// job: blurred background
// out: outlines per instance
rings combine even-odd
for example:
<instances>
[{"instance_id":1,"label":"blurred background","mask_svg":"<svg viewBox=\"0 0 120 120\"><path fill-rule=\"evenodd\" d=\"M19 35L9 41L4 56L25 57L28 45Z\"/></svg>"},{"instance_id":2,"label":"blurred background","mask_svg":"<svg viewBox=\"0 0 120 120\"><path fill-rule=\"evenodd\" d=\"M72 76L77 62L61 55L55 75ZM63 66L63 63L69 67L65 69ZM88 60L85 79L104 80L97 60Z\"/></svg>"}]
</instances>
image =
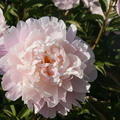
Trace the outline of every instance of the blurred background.
<instances>
[{"instance_id":1,"label":"blurred background","mask_svg":"<svg viewBox=\"0 0 120 120\"><path fill-rule=\"evenodd\" d=\"M87 9L81 0L80 5L72 9L68 10L60 10L55 6L51 0L0 0L0 8L2 8L7 24L11 26L15 26L20 19L24 21L29 18L39 18L45 16L54 16L58 18L63 20L67 25L74 24L77 26L78 30L77 35L89 44L93 48L96 58L95 64L98 71L98 76L95 81L91 83L90 93L88 93L84 103L80 103L82 108L74 107L72 111L66 116L56 115L58 116L52 120L120 120L120 17L116 11L116 6L117 5L113 4L110 10L108 4L106 4L107 0L99 0L100 6L104 15L97 14L93 14L88 7ZM14 102L10 101L5 98L5 93L0 86L0 120L50 120L44 118L40 115L34 115L20 99ZM99 42L96 46L95 42L97 38ZM101 35L100 33L101 27L103 27Z\"/></svg>"}]
</instances>

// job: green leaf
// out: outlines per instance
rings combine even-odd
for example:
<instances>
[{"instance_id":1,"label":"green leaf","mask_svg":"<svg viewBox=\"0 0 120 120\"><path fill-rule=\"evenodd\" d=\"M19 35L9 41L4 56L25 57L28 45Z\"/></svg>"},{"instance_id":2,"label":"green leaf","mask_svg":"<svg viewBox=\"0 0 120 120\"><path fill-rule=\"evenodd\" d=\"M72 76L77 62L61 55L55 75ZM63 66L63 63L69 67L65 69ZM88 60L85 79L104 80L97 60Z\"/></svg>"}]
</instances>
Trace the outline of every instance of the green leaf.
<instances>
[{"instance_id":1,"label":"green leaf","mask_svg":"<svg viewBox=\"0 0 120 120\"><path fill-rule=\"evenodd\" d=\"M42 7L44 5L40 3L35 3L37 4L33 4L32 7L32 8L37 7Z\"/></svg>"},{"instance_id":2,"label":"green leaf","mask_svg":"<svg viewBox=\"0 0 120 120\"><path fill-rule=\"evenodd\" d=\"M99 0L101 7L104 13L105 12L106 12L109 7L109 0Z\"/></svg>"},{"instance_id":3,"label":"green leaf","mask_svg":"<svg viewBox=\"0 0 120 120\"><path fill-rule=\"evenodd\" d=\"M13 115L12 112L6 109L4 110L3 110L6 115L10 117Z\"/></svg>"},{"instance_id":4,"label":"green leaf","mask_svg":"<svg viewBox=\"0 0 120 120\"><path fill-rule=\"evenodd\" d=\"M31 110L30 110L26 107L24 107L17 116L18 116L18 118L22 119L27 117L31 114Z\"/></svg>"},{"instance_id":5,"label":"green leaf","mask_svg":"<svg viewBox=\"0 0 120 120\"><path fill-rule=\"evenodd\" d=\"M16 116L16 111L14 105L10 105L11 111L12 109L13 116Z\"/></svg>"}]
</instances>

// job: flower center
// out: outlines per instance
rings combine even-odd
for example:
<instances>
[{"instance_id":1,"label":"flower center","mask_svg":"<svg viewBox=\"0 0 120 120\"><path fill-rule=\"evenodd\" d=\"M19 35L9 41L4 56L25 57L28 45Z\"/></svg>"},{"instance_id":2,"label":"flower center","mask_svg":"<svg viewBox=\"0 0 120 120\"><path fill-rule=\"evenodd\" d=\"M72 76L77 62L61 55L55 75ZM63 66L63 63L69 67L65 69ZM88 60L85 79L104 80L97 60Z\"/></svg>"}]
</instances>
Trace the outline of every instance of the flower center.
<instances>
[{"instance_id":1,"label":"flower center","mask_svg":"<svg viewBox=\"0 0 120 120\"><path fill-rule=\"evenodd\" d=\"M44 59L45 64L46 63L50 63L51 64L55 62L55 60L52 60L49 56L45 56Z\"/></svg>"},{"instance_id":2,"label":"flower center","mask_svg":"<svg viewBox=\"0 0 120 120\"><path fill-rule=\"evenodd\" d=\"M45 82L46 80L49 81L49 80L54 82L56 80L55 84L58 84L60 80L60 78L62 74L62 71L63 67L62 69L63 61L63 56L62 52L63 54L62 48L58 48L60 47L53 45L55 46L50 46L43 51L39 52L40 47L34 49L33 54L33 60L35 64L34 63L35 67L35 73L33 74L37 75L37 78L38 76L40 80L44 78Z\"/></svg>"}]
</instances>

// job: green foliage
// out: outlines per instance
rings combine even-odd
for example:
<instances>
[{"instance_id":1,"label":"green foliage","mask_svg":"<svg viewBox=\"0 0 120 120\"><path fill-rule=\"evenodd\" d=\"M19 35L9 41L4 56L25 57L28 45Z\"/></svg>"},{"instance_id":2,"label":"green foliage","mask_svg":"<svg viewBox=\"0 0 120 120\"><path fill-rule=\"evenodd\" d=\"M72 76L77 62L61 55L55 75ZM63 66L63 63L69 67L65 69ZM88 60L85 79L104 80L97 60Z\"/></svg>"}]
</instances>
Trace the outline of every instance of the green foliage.
<instances>
[{"instance_id":1,"label":"green foliage","mask_svg":"<svg viewBox=\"0 0 120 120\"><path fill-rule=\"evenodd\" d=\"M104 30L99 39L100 39L98 44L94 50L96 58L96 62L95 64L98 71L98 77L91 85L90 93L88 94L84 103L80 103L82 107L81 108L75 107L66 117L58 115L52 120L120 120L120 18L117 14L114 5L112 9L109 13L107 20L108 19L104 27ZM105 21L104 17L100 15L92 14L89 9L84 7L84 5L81 0L80 5L68 11L62 11L54 6L51 0L0 0L0 8L3 9L7 24L11 25L15 25L20 20L25 20L31 17L35 18L39 18L43 16L55 16L65 21L68 26L72 23L77 25L78 31L77 35L91 45L92 47L95 42L101 28ZM34 115L32 111L28 110L28 109L20 99L14 102L10 101L5 98L5 92L0 87L0 120L48 120L39 115ZM109 7L106 0L99 0L102 9L105 15Z\"/></svg>"}]
</instances>

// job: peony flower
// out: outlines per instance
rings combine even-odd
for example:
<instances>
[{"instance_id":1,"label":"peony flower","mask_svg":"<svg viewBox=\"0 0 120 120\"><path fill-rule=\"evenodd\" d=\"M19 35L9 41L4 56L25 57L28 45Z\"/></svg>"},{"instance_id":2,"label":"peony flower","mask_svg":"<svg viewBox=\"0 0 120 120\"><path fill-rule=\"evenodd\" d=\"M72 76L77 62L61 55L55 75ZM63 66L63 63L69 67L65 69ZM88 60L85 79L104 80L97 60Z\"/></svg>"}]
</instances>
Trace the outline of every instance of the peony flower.
<instances>
[{"instance_id":1,"label":"peony flower","mask_svg":"<svg viewBox=\"0 0 120 120\"><path fill-rule=\"evenodd\" d=\"M4 38L3 37L4 32L6 31L7 27L5 19L3 15L3 12L1 8L0 10L0 57L1 57L6 54L6 52L4 48L3 41Z\"/></svg>"},{"instance_id":2,"label":"peony flower","mask_svg":"<svg viewBox=\"0 0 120 120\"><path fill-rule=\"evenodd\" d=\"M58 9L66 10L70 9L74 7L79 4L80 0L53 0L54 3L56 7L60 8Z\"/></svg>"},{"instance_id":3,"label":"peony flower","mask_svg":"<svg viewBox=\"0 0 120 120\"><path fill-rule=\"evenodd\" d=\"M94 0L94 3L92 0L90 3L90 11L94 14L98 14L104 16L104 14L102 10L98 0Z\"/></svg>"},{"instance_id":4,"label":"peony flower","mask_svg":"<svg viewBox=\"0 0 120 120\"><path fill-rule=\"evenodd\" d=\"M89 7L91 12L94 14L98 14L104 16L104 14L102 10L100 5L99 0L83 0L83 2L84 2L86 7Z\"/></svg>"},{"instance_id":5,"label":"peony flower","mask_svg":"<svg viewBox=\"0 0 120 120\"><path fill-rule=\"evenodd\" d=\"M18 23L16 27L11 27L5 35L4 44L7 50L7 54L0 59L0 67L4 72L2 80L2 87L6 92L6 97L11 100L16 100L21 97L24 102L30 109L34 109L35 113L41 113L44 117L48 118L48 117L52 118L56 116L56 112L65 115L72 109L72 105L79 106L78 100L80 101L84 101L84 98L89 90L90 84L88 83L96 79L97 72L93 64L95 60L94 55L90 47L82 40L76 36L76 28L73 24L66 32L66 26L64 22L54 17L48 18L50 17L44 17L40 19L29 19L25 22L21 21Z\"/></svg>"},{"instance_id":6,"label":"peony flower","mask_svg":"<svg viewBox=\"0 0 120 120\"><path fill-rule=\"evenodd\" d=\"M118 0L116 5L116 9L119 16L120 14L120 0Z\"/></svg>"},{"instance_id":7,"label":"peony flower","mask_svg":"<svg viewBox=\"0 0 120 120\"><path fill-rule=\"evenodd\" d=\"M105 16L100 5L99 0L83 0L84 3L86 7L90 8L90 10L92 13L93 14L98 14L103 16L104 18ZM106 2L107 5L108 7L110 3L110 0L107 0L107 4ZM109 7L106 8L108 9Z\"/></svg>"}]
</instances>

